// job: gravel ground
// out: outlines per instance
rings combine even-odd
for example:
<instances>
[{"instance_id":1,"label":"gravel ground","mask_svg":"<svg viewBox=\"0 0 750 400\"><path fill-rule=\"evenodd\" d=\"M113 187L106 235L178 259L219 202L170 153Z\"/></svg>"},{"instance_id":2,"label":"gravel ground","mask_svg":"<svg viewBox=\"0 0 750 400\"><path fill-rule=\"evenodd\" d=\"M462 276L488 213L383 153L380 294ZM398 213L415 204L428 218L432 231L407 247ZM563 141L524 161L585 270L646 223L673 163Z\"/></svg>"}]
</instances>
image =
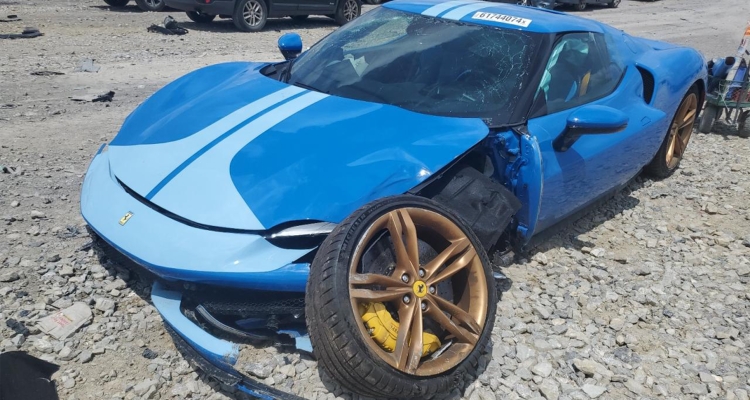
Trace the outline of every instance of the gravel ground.
<instances>
[{"instance_id":1,"label":"gravel ground","mask_svg":"<svg viewBox=\"0 0 750 400\"><path fill-rule=\"evenodd\" d=\"M283 32L298 31L308 46L336 28L332 21L321 17L299 24L287 18L269 22L263 33L236 33L230 21L201 26L189 22L182 12L142 13L132 6L123 11L110 10L99 1L0 1L0 16L17 13L23 22L0 23L0 33L18 32L25 26L36 26L46 35L37 39L0 41L0 166L0 216L0 351L20 349L62 365L54 376L62 399L185 398L216 400L235 397L234 392L191 368L176 351L148 297L148 290L124 269L88 250L84 223L79 214L79 189L89 161L100 144L113 138L123 118L147 96L172 79L201 66L229 60L279 60L274 40ZM750 140L739 139L728 126L719 124L715 133L695 135L680 169L670 178L657 182L639 178L613 199L552 237L525 259L505 269L511 283L499 303L493 342L477 380L445 397L474 399L703 398L747 399L750 391L749 317L750 305L750 177ZM634 34L697 47L707 58L733 54L750 10L748 0L661 0L656 2L624 1L619 10L595 8L580 15L605 21ZM309 398L354 398L321 375L313 359L269 348L256 350L257 359L241 366L249 373L273 385ZM93 311L92 321L67 339L57 340L39 331L38 320L76 302L83 302ZM171 13L191 31L180 38L147 33L146 27ZM76 103L69 98L112 91L116 91L112 103ZM102 69L97 73L73 72L77 64L89 57ZM65 75L35 76L35 71L58 71Z\"/></svg>"}]
</instances>

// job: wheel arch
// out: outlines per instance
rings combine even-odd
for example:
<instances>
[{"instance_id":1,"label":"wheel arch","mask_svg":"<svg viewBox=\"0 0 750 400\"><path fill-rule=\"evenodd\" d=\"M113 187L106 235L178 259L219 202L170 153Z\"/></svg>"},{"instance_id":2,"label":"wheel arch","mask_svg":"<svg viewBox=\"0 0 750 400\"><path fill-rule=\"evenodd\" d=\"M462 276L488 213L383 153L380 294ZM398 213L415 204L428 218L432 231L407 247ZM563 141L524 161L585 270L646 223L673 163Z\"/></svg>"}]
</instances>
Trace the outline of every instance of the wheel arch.
<instances>
[{"instance_id":1,"label":"wheel arch","mask_svg":"<svg viewBox=\"0 0 750 400\"><path fill-rule=\"evenodd\" d=\"M413 189L408 193L434 200L446 207L463 219L466 224L474 231L487 253L494 249L510 224L514 215L521 207L521 202L512 192L493 178L495 174L493 164L490 158L480 146L476 146L434 175L429 179Z\"/></svg>"}]
</instances>

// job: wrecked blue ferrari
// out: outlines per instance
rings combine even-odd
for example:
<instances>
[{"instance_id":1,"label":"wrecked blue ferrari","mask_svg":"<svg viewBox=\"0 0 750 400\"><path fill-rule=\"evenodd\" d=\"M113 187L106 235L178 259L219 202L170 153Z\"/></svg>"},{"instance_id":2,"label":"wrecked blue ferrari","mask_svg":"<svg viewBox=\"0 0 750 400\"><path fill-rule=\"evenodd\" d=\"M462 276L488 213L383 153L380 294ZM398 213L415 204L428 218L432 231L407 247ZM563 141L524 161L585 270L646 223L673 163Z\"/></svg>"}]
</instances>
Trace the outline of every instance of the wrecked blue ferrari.
<instances>
[{"instance_id":1,"label":"wrecked blue ferrari","mask_svg":"<svg viewBox=\"0 0 750 400\"><path fill-rule=\"evenodd\" d=\"M278 42L286 61L273 63L234 62L205 67L178 79L152 95L127 118L116 137L97 151L82 185L81 208L95 238L106 251L125 256L157 277L150 296L182 351L217 379L259 396L286 397L233 369L244 350L264 340L311 351L330 375L352 391L371 397L425 398L450 389L472 375L493 327L497 298L494 272L487 253L526 250L539 235L616 191L644 169L657 178L667 177L682 160L705 94L707 66L695 50L634 37L597 22L547 10L475 1L398 0L379 7L337 30L303 53L299 36L287 33Z\"/></svg>"}]
</instances>

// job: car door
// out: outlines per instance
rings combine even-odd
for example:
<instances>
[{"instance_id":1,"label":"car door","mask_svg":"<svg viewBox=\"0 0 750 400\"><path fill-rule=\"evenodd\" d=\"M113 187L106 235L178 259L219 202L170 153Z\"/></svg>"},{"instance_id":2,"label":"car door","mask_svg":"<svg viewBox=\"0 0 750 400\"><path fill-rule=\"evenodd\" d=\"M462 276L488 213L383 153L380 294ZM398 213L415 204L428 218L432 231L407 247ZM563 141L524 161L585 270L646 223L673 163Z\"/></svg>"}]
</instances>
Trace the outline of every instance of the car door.
<instances>
[{"instance_id":1,"label":"car door","mask_svg":"<svg viewBox=\"0 0 750 400\"><path fill-rule=\"evenodd\" d=\"M600 33L577 32L561 35L556 42L546 67L528 123L528 130L538 143L542 161L543 187L534 232L537 233L580 210L613 190L627 183L654 155L666 133L665 114L649 106L644 98L642 77L634 65L627 66L611 39ZM556 150L552 142L566 130L568 118L577 110L588 105L612 107L625 113L629 118L627 127L618 133L583 135L566 150Z\"/></svg>"},{"instance_id":2,"label":"car door","mask_svg":"<svg viewBox=\"0 0 750 400\"><path fill-rule=\"evenodd\" d=\"M289 15L295 15L299 14L300 3L305 0L269 0L269 15L276 17L284 16Z\"/></svg>"},{"instance_id":3,"label":"car door","mask_svg":"<svg viewBox=\"0 0 750 400\"><path fill-rule=\"evenodd\" d=\"M302 14L333 14L335 10L336 2L335 0L296 0L299 4L299 12Z\"/></svg>"}]
</instances>

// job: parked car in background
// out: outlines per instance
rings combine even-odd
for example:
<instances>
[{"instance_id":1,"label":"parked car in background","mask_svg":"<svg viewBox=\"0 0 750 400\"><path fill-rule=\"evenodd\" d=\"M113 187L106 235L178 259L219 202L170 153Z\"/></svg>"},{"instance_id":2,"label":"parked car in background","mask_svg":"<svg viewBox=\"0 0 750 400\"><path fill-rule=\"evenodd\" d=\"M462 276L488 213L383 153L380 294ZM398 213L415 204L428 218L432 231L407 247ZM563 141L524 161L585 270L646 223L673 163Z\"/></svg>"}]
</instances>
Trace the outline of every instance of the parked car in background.
<instances>
[{"instance_id":1,"label":"parked car in background","mask_svg":"<svg viewBox=\"0 0 750 400\"><path fill-rule=\"evenodd\" d=\"M586 9L588 5L604 5L613 8L617 8L620 4L622 0L487 0L489 1L522 5L542 8L553 9L558 6L570 6L579 11L582 11Z\"/></svg>"},{"instance_id":2,"label":"parked car in background","mask_svg":"<svg viewBox=\"0 0 750 400\"><path fill-rule=\"evenodd\" d=\"M155 12L162 11L166 6L164 0L135 0L136 3L141 10L146 11L151 11ZM105 3L112 7L119 8L125 7L129 4L130 0L104 0Z\"/></svg>"},{"instance_id":3,"label":"parked car in background","mask_svg":"<svg viewBox=\"0 0 750 400\"><path fill-rule=\"evenodd\" d=\"M323 15L334 19L340 26L358 17L361 13L361 0L204 0L200 2L193 0L159 0L166 1L167 6L180 10L186 11L188 18L197 23L211 23L216 17L231 19L239 30L253 32L262 30L268 18L275 18L288 16L297 21L304 21L311 15Z\"/></svg>"},{"instance_id":4,"label":"parked car in background","mask_svg":"<svg viewBox=\"0 0 750 400\"><path fill-rule=\"evenodd\" d=\"M578 11L582 11L586 9L588 5L604 5L613 8L617 8L620 4L622 0L555 0L557 5L566 5L571 6Z\"/></svg>"}]
</instances>

